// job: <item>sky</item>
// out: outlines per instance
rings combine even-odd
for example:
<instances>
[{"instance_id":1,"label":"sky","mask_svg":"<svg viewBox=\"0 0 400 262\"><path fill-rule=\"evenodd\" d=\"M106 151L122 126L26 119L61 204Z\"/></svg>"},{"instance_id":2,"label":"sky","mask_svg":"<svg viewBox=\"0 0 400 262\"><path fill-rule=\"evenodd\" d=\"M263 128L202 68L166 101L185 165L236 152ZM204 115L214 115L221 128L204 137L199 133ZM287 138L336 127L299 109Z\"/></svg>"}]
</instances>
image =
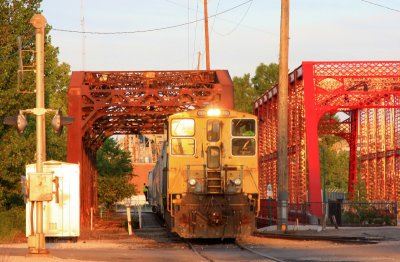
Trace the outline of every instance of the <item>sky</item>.
<instances>
[{"instance_id":1,"label":"sky","mask_svg":"<svg viewBox=\"0 0 400 262\"><path fill-rule=\"evenodd\" d=\"M159 70L191 70L197 68L199 51L201 53L200 69L205 69L204 18L203 0L43 0L41 9L52 29L50 33L53 45L59 47L59 61L68 63L73 71L136 71ZM301 61L329 61L400 60L400 0L292 0L290 4L289 49L289 70L293 70L301 65ZM208 0L211 69L227 69L231 76L242 76L249 72L253 77L256 67L261 63L279 63L280 0ZM87 34L63 31L83 31Z\"/></svg>"}]
</instances>

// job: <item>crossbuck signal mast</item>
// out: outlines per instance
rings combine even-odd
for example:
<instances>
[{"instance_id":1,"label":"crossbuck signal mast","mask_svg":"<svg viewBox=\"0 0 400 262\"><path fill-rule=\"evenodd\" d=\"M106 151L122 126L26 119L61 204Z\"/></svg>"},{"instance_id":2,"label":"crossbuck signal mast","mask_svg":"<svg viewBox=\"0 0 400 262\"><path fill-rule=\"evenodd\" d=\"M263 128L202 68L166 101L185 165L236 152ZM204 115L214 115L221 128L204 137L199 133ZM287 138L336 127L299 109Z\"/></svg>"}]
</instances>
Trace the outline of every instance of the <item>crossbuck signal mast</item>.
<instances>
[{"instance_id":1,"label":"crossbuck signal mast","mask_svg":"<svg viewBox=\"0 0 400 262\"><path fill-rule=\"evenodd\" d=\"M43 229L43 201L52 201L54 193L58 198L58 178L53 176L53 172L44 172L44 165L46 148L45 139L46 141L45 128L45 113L55 113L52 123L52 125L57 134L61 134L63 125L67 125L72 123L74 119L71 117L63 117L60 110L46 109L44 95L44 47L46 19L40 14L35 14L30 21L36 32L35 70L36 74L36 108L30 109L18 110L18 115L5 117L3 124L15 126L19 134L23 134L27 126L26 114L32 114L36 115L36 171L30 174L27 182L25 185L27 198L31 205L31 210L32 214L30 221L26 221L31 227L31 233L28 237L28 253L34 255L47 254L48 252L45 247L45 235ZM24 65L21 66L21 57L20 60L20 68L19 72L24 72ZM34 206L36 212L35 221L33 218L33 212ZM56 192L53 192L53 183L55 184ZM36 225L33 227L34 221Z\"/></svg>"}]
</instances>

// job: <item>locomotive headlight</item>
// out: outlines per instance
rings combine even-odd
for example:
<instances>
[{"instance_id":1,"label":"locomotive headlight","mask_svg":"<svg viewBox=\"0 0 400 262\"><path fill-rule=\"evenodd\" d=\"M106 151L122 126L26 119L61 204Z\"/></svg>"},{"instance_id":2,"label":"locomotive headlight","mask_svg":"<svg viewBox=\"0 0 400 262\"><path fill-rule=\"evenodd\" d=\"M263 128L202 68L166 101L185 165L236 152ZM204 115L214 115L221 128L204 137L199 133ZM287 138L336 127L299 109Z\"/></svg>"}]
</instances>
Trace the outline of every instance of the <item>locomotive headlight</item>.
<instances>
[{"instance_id":1,"label":"locomotive headlight","mask_svg":"<svg viewBox=\"0 0 400 262\"><path fill-rule=\"evenodd\" d=\"M242 183L241 179L240 178L236 178L234 181L234 183L236 186L240 186Z\"/></svg>"},{"instance_id":2,"label":"locomotive headlight","mask_svg":"<svg viewBox=\"0 0 400 262\"><path fill-rule=\"evenodd\" d=\"M194 178L190 178L188 181L188 182L190 186L194 186L196 184L196 180Z\"/></svg>"},{"instance_id":3,"label":"locomotive headlight","mask_svg":"<svg viewBox=\"0 0 400 262\"><path fill-rule=\"evenodd\" d=\"M211 108L207 111L207 115L210 116L220 116L221 114L221 110L218 108Z\"/></svg>"}]
</instances>

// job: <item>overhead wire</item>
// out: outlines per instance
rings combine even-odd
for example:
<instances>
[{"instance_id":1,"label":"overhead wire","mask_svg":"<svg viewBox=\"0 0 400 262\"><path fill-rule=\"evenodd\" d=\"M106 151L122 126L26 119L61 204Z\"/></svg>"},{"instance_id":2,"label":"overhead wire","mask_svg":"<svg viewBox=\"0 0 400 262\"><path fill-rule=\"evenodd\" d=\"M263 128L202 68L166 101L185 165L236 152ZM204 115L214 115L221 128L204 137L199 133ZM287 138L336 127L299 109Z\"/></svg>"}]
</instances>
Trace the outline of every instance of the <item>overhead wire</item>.
<instances>
[{"instance_id":1,"label":"overhead wire","mask_svg":"<svg viewBox=\"0 0 400 262\"><path fill-rule=\"evenodd\" d=\"M189 70L190 58L190 45L189 40L190 42L190 24L187 25L187 67ZM187 20L189 24L190 21L190 0L187 0Z\"/></svg>"},{"instance_id":2,"label":"overhead wire","mask_svg":"<svg viewBox=\"0 0 400 262\"><path fill-rule=\"evenodd\" d=\"M176 28L199 22L204 20L204 18L200 18L202 19L198 19L191 21L179 24L168 26L155 28L138 30L130 31L118 31L112 32L90 31L85 31L73 30L57 28L53 28L52 30L61 32L74 33L84 34L99 35L113 35L130 34L145 33L150 32L159 31ZM254 0L249 0L237 5L218 13L209 16L209 18L218 16L219 15L229 12L242 6L247 4L248 3L253 1Z\"/></svg>"},{"instance_id":3,"label":"overhead wire","mask_svg":"<svg viewBox=\"0 0 400 262\"><path fill-rule=\"evenodd\" d=\"M234 28L230 31L226 33L218 33L216 30L215 32L220 35L222 36L226 36L231 34L232 33L237 30L243 21L244 19L247 15L250 8L252 6L253 0L251 0L249 5L245 12L239 21Z\"/></svg>"},{"instance_id":4,"label":"overhead wire","mask_svg":"<svg viewBox=\"0 0 400 262\"><path fill-rule=\"evenodd\" d=\"M214 17L213 22L211 28L210 32L211 31L212 34L214 26L216 18L217 17ZM217 13L219 8L220 2L220 0L218 0L217 7L216 6L216 11L215 12Z\"/></svg>"},{"instance_id":5,"label":"overhead wire","mask_svg":"<svg viewBox=\"0 0 400 262\"><path fill-rule=\"evenodd\" d=\"M373 5L383 8L393 11L400 12L400 10L396 9L383 5L370 1L364 0L360 0L363 2Z\"/></svg>"},{"instance_id":6,"label":"overhead wire","mask_svg":"<svg viewBox=\"0 0 400 262\"><path fill-rule=\"evenodd\" d=\"M194 67L195 57L196 49L197 33L197 22L195 23L194 40L193 47L192 64L192 68ZM196 6L196 10L195 14L196 14L195 20L197 21L198 19L197 17L199 5L198 6L198 1L196 1L197 5Z\"/></svg>"},{"instance_id":7,"label":"overhead wire","mask_svg":"<svg viewBox=\"0 0 400 262\"><path fill-rule=\"evenodd\" d=\"M247 25L245 24L241 24L242 27L244 27L255 30L269 34L277 36L277 34L273 33L270 32L256 27ZM163 0L167 2L186 9L187 8L186 5L183 5L171 0ZM229 23L236 24L237 24L237 21L234 21L220 17L216 17L216 19L222 20ZM190 10L198 12L194 8L190 8ZM219 8L218 6L217 11ZM218 4L219 6L219 3Z\"/></svg>"}]
</instances>

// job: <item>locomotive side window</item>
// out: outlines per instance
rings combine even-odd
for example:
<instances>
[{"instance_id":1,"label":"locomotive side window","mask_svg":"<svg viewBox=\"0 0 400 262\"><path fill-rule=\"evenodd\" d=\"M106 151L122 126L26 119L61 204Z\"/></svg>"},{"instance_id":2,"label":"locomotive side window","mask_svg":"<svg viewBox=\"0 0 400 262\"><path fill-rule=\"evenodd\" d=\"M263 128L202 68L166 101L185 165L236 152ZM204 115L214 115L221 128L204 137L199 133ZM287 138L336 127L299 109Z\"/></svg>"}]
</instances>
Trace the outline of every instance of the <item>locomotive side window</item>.
<instances>
[{"instance_id":1,"label":"locomotive side window","mask_svg":"<svg viewBox=\"0 0 400 262\"><path fill-rule=\"evenodd\" d=\"M220 166L220 148L215 146L211 146L207 148L207 167L210 168L219 168Z\"/></svg>"},{"instance_id":2,"label":"locomotive side window","mask_svg":"<svg viewBox=\"0 0 400 262\"><path fill-rule=\"evenodd\" d=\"M171 130L172 136L181 136L185 137L189 136L193 136L194 134L195 127L194 123L194 119L173 119L171 123Z\"/></svg>"},{"instance_id":3,"label":"locomotive side window","mask_svg":"<svg viewBox=\"0 0 400 262\"><path fill-rule=\"evenodd\" d=\"M232 119L232 137L233 135L232 142L232 155L239 156L244 156L255 155L256 148L255 147L255 140L254 136L255 136L256 123L254 119Z\"/></svg>"},{"instance_id":4,"label":"locomotive side window","mask_svg":"<svg viewBox=\"0 0 400 262\"><path fill-rule=\"evenodd\" d=\"M232 155L240 156L241 155L255 155L255 139L253 138L233 138L232 141Z\"/></svg>"},{"instance_id":5,"label":"locomotive side window","mask_svg":"<svg viewBox=\"0 0 400 262\"><path fill-rule=\"evenodd\" d=\"M195 143L194 139L190 138L172 138L171 141L171 153L174 155L194 155L195 151Z\"/></svg>"},{"instance_id":6,"label":"locomotive side window","mask_svg":"<svg viewBox=\"0 0 400 262\"><path fill-rule=\"evenodd\" d=\"M215 142L220 140L220 121L215 119L212 119L207 121L207 140L211 142Z\"/></svg>"},{"instance_id":7,"label":"locomotive side window","mask_svg":"<svg viewBox=\"0 0 400 262\"><path fill-rule=\"evenodd\" d=\"M232 135L235 136L254 136L255 134L255 120L253 119L233 119L232 122Z\"/></svg>"}]
</instances>

